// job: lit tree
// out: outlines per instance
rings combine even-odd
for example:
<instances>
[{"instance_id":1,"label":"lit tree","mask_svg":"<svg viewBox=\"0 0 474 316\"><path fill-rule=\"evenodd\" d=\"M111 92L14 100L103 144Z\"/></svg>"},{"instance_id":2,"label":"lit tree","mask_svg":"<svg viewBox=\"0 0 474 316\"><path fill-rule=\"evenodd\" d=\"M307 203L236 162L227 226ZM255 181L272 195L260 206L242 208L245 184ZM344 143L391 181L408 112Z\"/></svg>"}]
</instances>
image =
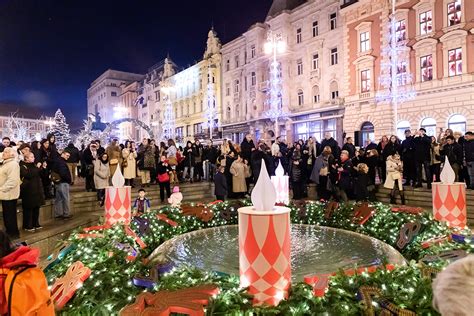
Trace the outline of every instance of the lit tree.
<instances>
[{"instance_id":1,"label":"lit tree","mask_svg":"<svg viewBox=\"0 0 474 316\"><path fill-rule=\"evenodd\" d=\"M60 109L58 109L55 114L54 118L54 122L51 128L51 129L50 133L54 134L56 139L56 145L59 149L63 149L67 146L71 139L69 126L66 122L66 119Z\"/></svg>"},{"instance_id":2,"label":"lit tree","mask_svg":"<svg viewBox=\"0 0 474 316\"><path fill-rule=\"evenodd\" d=\"M6 126L2 133L4 137L5 136L10 137L12 140L17 141L24 141L28 142L31 140L30 137L30 129L25 122L23 122L18 118L16 113L12 113L6 122Z\"/></svg>"},{"instance_id":3,"label":"lit tree","mask_svg":"<svg viewBox=\"0 0 474 316\"><path fill-rule=\"evenodd\" d=\"M392 11L390 16L389 31L387 38L388 45L383 48L382 55L387 57L386 61L381 64L381 75L379 78L380 89L376 96L377 102L390 102L393 110L393 128L395 135L397 134L398 114L398 106L404 102L415 98L416 92L413 86L412 74L408 70L408 64L409 62L407 57L409 48L406 45L406 24L404 20L397 21L395 13L395 0L392 0Z\"/></svg>"}]
</instances>

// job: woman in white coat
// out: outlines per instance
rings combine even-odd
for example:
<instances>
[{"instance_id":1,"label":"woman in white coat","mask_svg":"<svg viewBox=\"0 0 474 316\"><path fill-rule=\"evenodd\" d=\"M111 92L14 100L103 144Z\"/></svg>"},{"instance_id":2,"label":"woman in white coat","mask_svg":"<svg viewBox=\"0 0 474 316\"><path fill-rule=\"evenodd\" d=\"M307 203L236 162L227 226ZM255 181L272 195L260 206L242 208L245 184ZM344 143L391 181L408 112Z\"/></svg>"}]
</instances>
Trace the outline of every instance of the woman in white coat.
<instances>
[{"instance_id":1,"label":"woman in white coat","mask_svg":"<svg viewBox=\"0 0 474 316\"><path fill-rule=\"evenodd\" d=\"M97 190L97 197L100 202L100 205L103 206L105 197L105 188L109 186L110 171L108 155L105 152L102 156L94 160L94 183Z\"/></svg>"},{"instance_id":2,"label":"woman in white coat","mask_svg":"<svg viewBox=\"0 0 474 316\"><path fill-rule=\"evenodd\" d=\"M391 189L390 198L390 204L396 204L395 191L397 187L400 194L402 205L405 205L405 198L403 190L402 178L403 170L403 164L398 153L394 153L393 155L387 157L386 166L386 180L384 184L385 188Z\"/></svg>"},{"instance_id":3,"label":"woman in white coat","mask_svg":"<svg viewBox=\"0 0 474 316\"><path fill-rule=\"evenodd\" d=\"M124 149L122 151L122 156L123 160L122 163L123 171L123 175L125 179L125 184L134 188L133 182L137 175L136 171L137 167L136 161L137 155L134 141L126 141Z\"/></svg>"}]
</instances>

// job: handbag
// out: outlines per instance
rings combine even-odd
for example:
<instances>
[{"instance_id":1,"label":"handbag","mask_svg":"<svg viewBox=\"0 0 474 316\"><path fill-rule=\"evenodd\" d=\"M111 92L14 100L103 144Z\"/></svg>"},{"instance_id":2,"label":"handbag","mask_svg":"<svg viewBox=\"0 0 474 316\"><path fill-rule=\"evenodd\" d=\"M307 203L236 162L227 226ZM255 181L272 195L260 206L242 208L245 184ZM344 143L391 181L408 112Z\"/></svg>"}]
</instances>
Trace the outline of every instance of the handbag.
<instances>
[{"instance_id":1,"label":"handbag","mask_svg":"<svg viewBox=\"0 0 474 316\"><path fill-rule=\"evenodd\" d=\"M111 165L117 165L119 161L117 158L114 158L110 160L109 163Z\"/></svg>"},{"instance_id":2,"label":"handbag","mask_svg":"<svg viewBox=\"0 0 474 316\"><path fill-rule=\"evenodd\" d=\"M122 162L122 168L127 168L128 164L128 159L124 159Z\"/></svg>"},{"instance_id":3,"label":"handbag","mask_svg":"<svg viewBox=\"0 0 474 316\"><path fill-rule=\"evenodd\" d=\"M51 181L55 183L59 183L61 181L61 177L58 172L52 171L51 174Z\"/></svg>"},{"instance_id":4,"label":"handbag","mask_svg":"<svg viewBox=\"0 0 474 316\"><path fill-rule=\"evenodd\" d=\"M158 174L157 177L159 183L163 183L168 182L170 181L170 177L168 173L163 173L165 174Z\"/></svg>"}]
</instances>

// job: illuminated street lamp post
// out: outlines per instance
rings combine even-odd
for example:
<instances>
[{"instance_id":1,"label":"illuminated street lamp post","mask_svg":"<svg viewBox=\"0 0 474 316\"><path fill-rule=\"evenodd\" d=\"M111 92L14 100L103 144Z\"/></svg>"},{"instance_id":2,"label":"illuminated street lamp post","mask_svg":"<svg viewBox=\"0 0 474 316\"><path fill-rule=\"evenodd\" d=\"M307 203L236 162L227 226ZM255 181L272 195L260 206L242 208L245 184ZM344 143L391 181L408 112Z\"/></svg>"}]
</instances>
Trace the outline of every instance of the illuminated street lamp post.
<instances>
[{"instance_id":1,"label":"illuminated street lamp post","mask_svg":"<svg viewBox=\"0 0 474 316\"><path fill-rule=\"evenodd\" d=\"M270 67L270 74L268 98L267 101L270 109L265 112L265 116L275 122L275 136L278 137L279 129L278 119L284 115L282 107L282 82L280 64L277 60L277 54L283 54L286 50L286 44L283 40L281 34L276 34L270 31L268 32L267 41L264 46L265 53L272 56L272 61Z\"/></svg>"}]
</instances>

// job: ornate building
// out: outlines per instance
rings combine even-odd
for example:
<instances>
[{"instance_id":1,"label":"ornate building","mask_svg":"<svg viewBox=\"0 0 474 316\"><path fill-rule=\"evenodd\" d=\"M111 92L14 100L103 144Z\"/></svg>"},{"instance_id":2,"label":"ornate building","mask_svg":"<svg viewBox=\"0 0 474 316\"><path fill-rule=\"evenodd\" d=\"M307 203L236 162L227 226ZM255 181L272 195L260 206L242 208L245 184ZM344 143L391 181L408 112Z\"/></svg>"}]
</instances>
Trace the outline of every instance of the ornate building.
<instances>
[{"instance_id":1,"label":"ornate building","mask_svg":"<svg viewBox=\"0 0 474 316\"><path fill-rule=\"evenodd\" d=\"M320 140L327 131L332 132L337 139L342 139L343 95L344 97L342 54L342 22L339 15L339 2L334 0L283 1L275 0L264 23L257 23L242 35L222 47L222 98L224 111L222 129L224 137L239 143L248 131L256 138L270 138L275 136L275 131L291 140L313 136ZM267 101L269 88L271 56L265 54L264 47L270 32L279 37L286 43L286 52L275 56L280 64L282 84L281 102L284 115L278 121L278 126L265 116L270 107Z\"/></svg>"},{"instance_id":2,"label":"ornate building","mask_svg":"<svg viewBox=\"0 0 474 316\"><path fill-rule=\"evenodd\" d=\"M417 95L413 100L404 102L395 109L393 102L376 102L376 95L383 89L377 80L383 75L382 68L388 57L382 50L389 45L386 34L390 33L390 22L391 7L386 0L353 0L342 3L341 12L344 22L344 57L345 69L343 86L347 92L344 122L344 130L350 135L354 135L357 144L363 145L369 139L378 141L382 135L396 133L403 139L403 130L424 127L429 135L438 135L440 128L449 128L463 132L474 129L474 0L429 0L413 1L403 0L397 1L395 13L395 29L396 41L406 48L398 61L397 74L404 72L411 73ZM401 82L402 86L409 83Z\"/></svg>"},{"instance_id":3,"label":"ornate building","mask_svg":"<svg viewBox=\"0 0 474 316\"><path fill-rule=\"evenodd\" d=\"M39 140L45 138L53 122L52 117L46 117L39 109L25 106L19 106L11 104L2 104L0 106L0 138L7 137L16 142L21 140L26 142L30 141Z\"/></svg>"}]
</instances>

